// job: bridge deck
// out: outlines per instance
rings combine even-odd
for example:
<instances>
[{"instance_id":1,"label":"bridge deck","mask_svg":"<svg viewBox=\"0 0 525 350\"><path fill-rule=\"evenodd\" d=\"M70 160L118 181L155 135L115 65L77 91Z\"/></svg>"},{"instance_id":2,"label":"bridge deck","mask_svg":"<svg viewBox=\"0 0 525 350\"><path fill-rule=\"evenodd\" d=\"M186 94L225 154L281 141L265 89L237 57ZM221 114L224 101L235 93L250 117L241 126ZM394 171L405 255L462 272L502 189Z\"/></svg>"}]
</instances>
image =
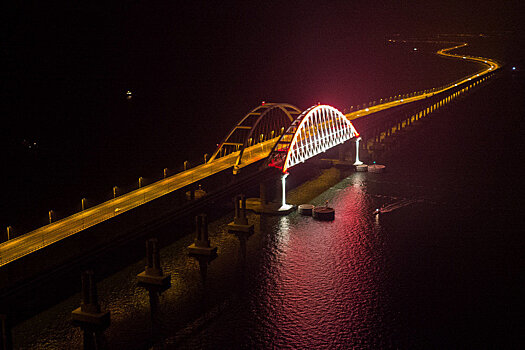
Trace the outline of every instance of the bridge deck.
<instances>
[{"instance_id":1,"label":"bridge deck","mask_svg":"<svg viewBox=\"0 0 525 350\"><path fill-rule=\"evenodd\" d=\"M114 217L162 196L232 167L234 165L239 152L235 152L226 156L166 178L90 208L75 214L0 244L0 267L14 260L97 224ZM276 138L251 146L245 150L243 158L243 165L246 166L267 157L277 139Z\"/></svg>"}]
</instances>

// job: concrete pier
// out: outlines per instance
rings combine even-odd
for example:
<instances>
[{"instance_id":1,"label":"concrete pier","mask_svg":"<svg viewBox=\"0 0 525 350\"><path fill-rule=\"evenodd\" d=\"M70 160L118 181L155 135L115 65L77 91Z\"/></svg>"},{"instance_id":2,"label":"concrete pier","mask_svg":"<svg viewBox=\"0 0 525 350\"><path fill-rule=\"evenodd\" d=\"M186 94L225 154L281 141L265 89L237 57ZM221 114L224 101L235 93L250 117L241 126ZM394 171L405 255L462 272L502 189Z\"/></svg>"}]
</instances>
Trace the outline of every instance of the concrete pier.
<instances>
[{"instance_id":1,"label":"concrete pier","mask_svg":"<svg viewBox=\"0 0 525 350\"><path fill-rule=\"evenodd\" d=\"M326 206L322 207L317 207L313 209L313 218L322 221L331 221L335 219L335 211L333 208Z\"/></svg>"},{"instance_id":2,"label":"concrete pier","mask_svg":"<svg viewBox=\"0 0 525 350\"><path fill-rule=\"evenodd\" d=\"M193 244L191 244L188 248L190 254L201 255L206 255L208 256L216 253L218 247L212 246L211 247L208 232L208 219L206 214L200 214L196 216L196 238Z\"/></svg>"},{"instance_id":3,"label":"concrete pier","mask_svg":"<svg viewBox=\"0 0 525 350\"><path fill-rule=\"evenodd\" d=\"M282 186L281 188L282 180L280 179L275 181L273 188L269 189L268 182L260 182L260 198L250 198L247 204L247 208L253 211L258 214L281 215L286 215L290 213L295 210L295 206L289 205L284 206L282 203ZM270 201L269 193L271 189L275 194L274 198L281 201Z\"/></svg>"},{"instance_id":4,"label":"concrete pier","mask_svg":"<svg viewBox=\"0 0 525 350\"><path fill-rule=\"evenodd\" d=\"M139 286L143 287L147 289L154 286L159 287L164 287L169 288L171 280L171 275L163 273L160 261L160 251L158 248L158 239L150 239L146 241L146 262L145 271L144 271L137 275L138 282Z\"/></svg>"},{"instance_id":5,"label":"concrete pier","mask_svg":"<svg viewBox=\"0 0 525 350\"><path fill-rule=\"evenodd\" d=\"M239 195L234 198L234 202L235 212L234 221L228 224L228 232L231 233L242 232L252 234L254 229L254 224L249 224L248 220L246 216L246 197L243 195Z\"/></svg>"},{"instance_id":6,"label":"concrete pier","mask_svg":"<svg viewBox=\"0 0 525 350\"><path fill-rule=\"evenodd\" d=\"M72 325L79 327L83 330L83 339L84 349L101 349L105 348L105 341L103 335L103 331L109 327L110 323L110 312L101 310L98 300L98 296L93 271L89 270L82 273L81 277L82 283L82 289L81 294L82 298L80 307L71 312Z\"/></svg>"},{"instance_id":7,"label":"concrete pier","mask_svg":"<svg viewBox=\"0 0 525 350\"><path fill-rule=\"evenodd\" d=\"M163 273L160 261L160 251L158 248L158 239L150 239L146 241L146 264L145 271L137 275L138 282L138 286L143 288L148 291L150 307L150 315L152 323L152 335L156 337L161 327L158 317L159 295L171 287L171 275Z\"/></svg>"}]
</instances>

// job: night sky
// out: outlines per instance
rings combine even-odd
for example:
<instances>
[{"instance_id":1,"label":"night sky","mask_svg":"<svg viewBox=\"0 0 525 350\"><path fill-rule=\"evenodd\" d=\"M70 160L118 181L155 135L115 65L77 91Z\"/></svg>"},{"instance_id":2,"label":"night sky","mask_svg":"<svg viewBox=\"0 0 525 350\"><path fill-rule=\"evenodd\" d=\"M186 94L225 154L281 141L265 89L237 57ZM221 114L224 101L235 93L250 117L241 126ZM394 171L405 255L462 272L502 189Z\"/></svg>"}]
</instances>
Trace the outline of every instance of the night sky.
<instances>
[{"instance_id":1,"label":"night sky","mask_svg":"<svg viewBox=\"0 0 525 350\"><path fill-rule=\"evenodd\" d=\"M109 4L73 3L12 2L3 14L2 26L3 86L2 95L16 98L25 93L50 93L50 88L66 92L85 80L102 79L123 81L123 85L140 88L147 84L161 87L174 85L173 77L190 98L202 103L208 103L202 96L216 92L227 81L231 84L245 84L249 82L271 85L272 79L258 77L258 73L279 75L305 66L305 60L317 61L321 67L331 54L349 46L355 56L367 54L359 50L367 47L367 42L384 38L395 33L420 37L428 34L443 33L513 32L519 38L521 16L525 9L521 1L416 1L412 2L362 1L333 1L241 2L186 2L130 1L123 4ZM19 106L14 108L10 99L6 98L10 113L16 113ZM39 120L37 116L31 115L30 120Z\"/></svg>"}]
</instances>

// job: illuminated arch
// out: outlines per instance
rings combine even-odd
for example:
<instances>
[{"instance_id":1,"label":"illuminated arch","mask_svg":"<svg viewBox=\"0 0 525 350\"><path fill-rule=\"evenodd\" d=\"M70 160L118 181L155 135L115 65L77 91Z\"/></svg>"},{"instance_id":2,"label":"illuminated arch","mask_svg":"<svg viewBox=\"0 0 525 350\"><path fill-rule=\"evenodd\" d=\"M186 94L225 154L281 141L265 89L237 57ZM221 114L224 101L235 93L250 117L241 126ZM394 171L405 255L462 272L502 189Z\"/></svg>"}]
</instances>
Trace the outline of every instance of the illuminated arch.
<instances>
[{"instance_id":1,"label":"illuminated arch","mask_svg":"<svg viewBox=\"0 0 525 350\"><path fill-rule=\"evenodd\" d=\"M282 169L282 173L286 173L289 168L350 139L359 136L359 134L351 123L340 111L333 107L326 105L317 105L311 107L303 112L298 117L289 127L276 143L268 159L268 165Z\"/></svg>"},{"instance_id":2,"label":"illuminated arch","mask_svg":"<svg viewBox=\"0 0 525 350\"><path fill-rule=\"evenodd\" d=\"M244 151L246 148L271 139L276 139L282 134L301 112L298 108L292 105L283 103L264 103L256 107L243 117L220 144L214 154L210 157L209 162L235 152L239 152L235 165L237 167L241 164Z\"/></svg>"}]
</instances>

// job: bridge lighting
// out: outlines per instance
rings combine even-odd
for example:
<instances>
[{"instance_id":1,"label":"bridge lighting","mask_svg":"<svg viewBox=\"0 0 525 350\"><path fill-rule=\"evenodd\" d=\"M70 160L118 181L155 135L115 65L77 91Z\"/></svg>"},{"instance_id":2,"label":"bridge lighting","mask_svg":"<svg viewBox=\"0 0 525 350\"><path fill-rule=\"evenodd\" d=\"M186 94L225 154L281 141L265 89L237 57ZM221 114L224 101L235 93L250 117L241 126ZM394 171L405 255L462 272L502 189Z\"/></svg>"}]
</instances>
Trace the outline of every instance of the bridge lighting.
<instances>
[{"instance_id":1,"label":"bridge lighting","mask_svg":"<svg viewBox=\"0 0 525 350\"><path fill-rule=\"evenodd\" d=\"M49 218L49 224L53 223L52 222L53 216L53 210L49 210L48 216Z\"/></svg>"},{"instance_id":2,"label":"bridge lighting","mask_svg":"<svg viewBox=\"0 0 525 350\"><path fill-rule=\"evenodd\" d=\"M282 193L282 207L285 207L286 205L286 178L288 177L289 173L283 173L285 174L281 175Z\"/></svg>"},{"instance_id":3,"label":"bridge lighting","mask_svg":"<svg viewBox=\"0 0 525 350\"><path fill-rule=\"evenodd\" d=\"M116 198L117 192L118 187L116 186L114 186L113 189L113 196L114 200Z\"/></svg>"},{"instance_id":4,"label":"bridge lighting","mask_svg":"<svg viewBox=\"0 0 525 350\"><path fill-rule=\"evenodd\" d=\"M326 105L314 105L299 115L288 128L287 131L276 144L268 159L268 165L281 169L283 173L287 173L288 169L337 145L358 136L357 132L350 121L336 108Z\"/></svg>"},{"instance_id":5,"label":"bridge lighting","mask_svg":"<svg viewBox=\"0 0 525 350\"><path fill-rule=\"evenodd\" d=\"M86 198L82 198L81 201L81 206L83 212L85 210L85 206Z\"/></svg>"},{"instance_id":6,"label":"bridge lighting","mask_svg":"<svg viewBox=\"0 0 525 350\"><path fill-rule=\"evenodd\" d=\"M138 182L138 187L141 188L143 184L143 177L139 177Z\"/></svg>"},{"instance_id":7,"label":"bridge lighting","mask_svg":"<svg viewBox=\"0 0 525 350\"><path fill-rule=\"evenodd\" d=\"M12 228L11 226L7 226L7 240L10 240L10 237Z\"/></svg>"},{"instance_id":8,"label":"bridge lighting","mask_svg":"<svg viewBox=\"0 0 525 350\"><path fill-rule=\"evenodd\" d=\"M164 168L163 171L163 177L166 178L167 176L168 168Z\"/></svg>"},{"instance_id":9,"label":"bridge lighting","mask_svg":"<svg viewBox=\"0 0 525 350\"><path fill-rule=\"evenodd\" d=\"M353 165L362 165L363 163L359 158L359 145L361 138L362 137L357 137L356 142L356 159ZM356 136L358 136L357 134Z\"/></svg>"}]
</instances>

